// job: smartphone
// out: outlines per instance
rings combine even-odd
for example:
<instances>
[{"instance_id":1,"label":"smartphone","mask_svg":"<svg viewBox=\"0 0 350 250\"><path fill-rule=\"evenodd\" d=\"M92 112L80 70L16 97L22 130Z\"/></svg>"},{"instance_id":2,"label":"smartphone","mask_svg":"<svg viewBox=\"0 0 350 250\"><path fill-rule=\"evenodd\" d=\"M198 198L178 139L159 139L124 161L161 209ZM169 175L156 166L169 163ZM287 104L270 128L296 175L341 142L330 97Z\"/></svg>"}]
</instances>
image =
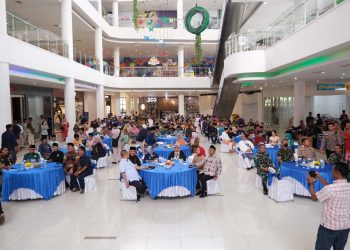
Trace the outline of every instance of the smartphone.
<instances>
[{"instance_id":1,"label":"smartphone","mask_svg":"<svg viewBox=\"0 0 350 250\"><path fill-rule=\"evenodd\" d=\"M312 170L308 172L309 174L312 178L316 178L316 172L313 170Z\"/></svg>"}]
</instances>

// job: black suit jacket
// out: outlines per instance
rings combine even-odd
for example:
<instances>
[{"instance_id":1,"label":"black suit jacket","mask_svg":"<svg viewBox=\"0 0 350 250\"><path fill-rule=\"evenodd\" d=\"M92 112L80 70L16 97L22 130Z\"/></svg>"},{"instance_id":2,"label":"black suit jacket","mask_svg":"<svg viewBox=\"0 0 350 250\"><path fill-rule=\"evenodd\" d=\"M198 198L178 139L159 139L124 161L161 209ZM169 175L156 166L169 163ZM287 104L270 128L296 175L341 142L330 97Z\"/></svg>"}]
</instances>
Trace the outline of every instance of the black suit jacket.
<instances>
[{"instance_id":1,"label":"black suit jacket","mask_svg":"<svg viewBox=\"0 0 350 250\"><path fill-rule=\"evenodd\" d=\"M185 153L181 150L180 151L180 159L183 159L181 160L186 161L186 157ZM170 153L168 159L169 160L170 160L175 157L175 152L174 151Z\"/></svg>"}]
</instances>

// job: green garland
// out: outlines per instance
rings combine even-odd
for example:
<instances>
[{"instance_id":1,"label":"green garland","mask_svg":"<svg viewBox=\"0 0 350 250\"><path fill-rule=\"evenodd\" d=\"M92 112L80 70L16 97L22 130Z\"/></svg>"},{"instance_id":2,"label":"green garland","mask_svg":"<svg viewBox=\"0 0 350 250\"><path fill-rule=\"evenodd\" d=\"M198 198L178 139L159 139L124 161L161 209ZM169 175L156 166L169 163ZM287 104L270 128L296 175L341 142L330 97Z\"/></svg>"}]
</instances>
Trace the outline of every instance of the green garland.
<instances>
[{"instance_id":1,"label":"green garland","mask_svg":"<svg viewBox=\"0 0 350 250\"><path fill-rule=\"evenodd\" d=\"M200 64L202 60L201 36L201 33L208 27L209 23L209 14L207 10L202 7L196 6L188 11L185 18L185 29L191 33L196 35L195 46L195 56L196 64ZM194 15L198 14L198 13L202 15L202 21L200 25L196 28L195 28L191 25L191 21Z\"/></svg>"},{"instance_id":2,"label":"green garland","mask_svg":"<svg viewBox=\"0 0 350 250\"><path fill-rule=\"evenodd\" d=\"M133 0L133 16L132 20L134 25L135 30L139 31L137 30L139 30L139 25L138 21L139 15L138 4L138 0Z\"/></svg>"}]
</instances>

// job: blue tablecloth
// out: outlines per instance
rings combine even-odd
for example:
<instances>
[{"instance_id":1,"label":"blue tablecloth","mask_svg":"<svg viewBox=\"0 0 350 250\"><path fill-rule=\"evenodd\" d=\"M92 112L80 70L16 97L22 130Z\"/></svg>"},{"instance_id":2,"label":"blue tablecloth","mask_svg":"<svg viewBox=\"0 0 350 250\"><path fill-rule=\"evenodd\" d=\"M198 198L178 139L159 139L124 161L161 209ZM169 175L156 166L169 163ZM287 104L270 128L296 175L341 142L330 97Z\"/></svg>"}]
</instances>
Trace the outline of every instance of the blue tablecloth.
<instances>
[{"instance_id":1,"label":"blue tablecloth","mask_svg":"<svg viewBox=\"0 0 350 250\"><path fill-rule=\"evenodd\" d=\"M61 147L60 149L64 154L65 156L67 154L68 150L68 148L66 147ZM91 150L87 148L86 149L86 154L90 159L92 155L91 154Z\"/></svg>"},{"instance_id":2,"label":"blue tablecloth","mask_svg":"<svg viewBox=\"0 0 350 250\"><path fill-rule=\"evenodd\" d=\"M12 192L20 188L32 189L37 193L41 195L45 200L51 199L60 183L64 180L64 172L62 164L56 163L48 163L46 167L42 168L38 168L26 170L20 170L20 165L18 164L13 166L13 169L9 170L3 170L2 185L2 201L8 201L10 196Z\"/></svg>"},{"instance_id":3,"label":"blue tablecloth","mask_svg":"<svg viewBox=\"0 0 350 250\"><path fill-rule=\"evenodd\" d=\"M166 136L164 137L158 137L156 138L157 142L163 142L167 144L175 144L177 139L177 136ZM183 139L188 142L188 140L184 135Z\"/></svg>"},{"instance_id":4,"label":"blue tablecloth","mask_svg":"<svg viewBox=\"0 0 350 250\"><path fill-rule=\"evenodd\" d=\"M106 144L109 148L110 152L112 149L112 138L110 137L105 137L103 140L103 144Z\"/></svg>"},{"instance_id":5,"label":"blue tablecloth","mask_svg":"<svg viewBox=\"0 0 350 250\"><path fill-rule=\"evenodd\" d=\"M195 194L197 179L197 174L195 168L189 168L188 165L184 164L177 163L169 169L164 168L164 167L154 163L147 163L143 165L154 166L158 166L152 170L141 170L140 174L147 186L151 197L153 198L157 197L160 192L165 189L170 187L177 186L182 186L187 188L190 192L193 197Z\"/></svg>"},{"instance_id":6,"label":"blue tablecloth","mask_svg":"<svg viewBox=\"0 0 350 250\"><path fill-rule=\"evenodd\" d=\"M277 147L271 147L273 148L267 147L266 148L266 153L269 155L272 162L277 169L279 165L277 155L279 148L279 147L275 146ZM253 154L254 152L254 155L258 153L259 149L258 147L254 147Z\"/></svg>"},{"instance_id":7,"label":"blue tablecloth","mask_svg":"<svg viewBox=\"0 0 350 250\"><path fill-rule=\"evenodd\" d=\"M307 172L311 170L314 170L320 174L328 183L333 183L332 171L332 167L330 164L326 164L324 168L322 169L312 169L304 167L303 168L300 164L296 165L295 162L285 162L287 163L282 163L280 169L280 176L281 178L286 177L288 176L293 178L299 182L307 189L308 189L307 180ZM315 189L316 192L322 189L323 186L317 178L316 181L314 185Z\"/></svg>"},{"instance_id":8,"label":"blue tablecloth","mask_svg":"<svg viewBox=\"0 0 350 250\"><path fill-rule=\"evenodd\" d=\"M174 151L174 148L168 148L160 146L158 146L154 148L154 150L159 156L164 158L167 159L170 154L170 153ZM180 146L180 149L185 153L186 157L189 157L191 155L190 146Z\"/></svg>"},{"instance_id":9,"label":"blue tablecloth","mask_svg":"<svg viewBox=\"0 0 350 250\"><path fill-rule=\"evenodd\" d=\"M233 138L235 143L237 144L238 143L241 141L241 136L237 136Z\"/></svg>"}]
</instances>

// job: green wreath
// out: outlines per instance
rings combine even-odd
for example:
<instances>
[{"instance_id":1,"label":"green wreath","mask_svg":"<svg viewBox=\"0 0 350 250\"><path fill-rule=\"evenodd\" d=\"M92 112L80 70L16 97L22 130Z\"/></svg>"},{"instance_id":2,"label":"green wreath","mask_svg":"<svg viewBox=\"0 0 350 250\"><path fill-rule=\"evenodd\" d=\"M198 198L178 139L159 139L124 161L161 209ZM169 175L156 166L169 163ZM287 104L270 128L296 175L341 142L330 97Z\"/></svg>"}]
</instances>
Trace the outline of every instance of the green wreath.
<instances>
[{"instance_id":1,"label":"green wreath","mask_svg":"<svg viewBox=\"0 0 350 250\"><path fill-rule=\"evenodd\" d=\"M191 33L196 35L195 50L195 54L196 64L200 64L202 60L201 36L201 33L208 27L209 23L209 14L207 10L202 7L198 6L195 7L189 10L185 17L185 27L187 31ZM191 21L194 15L195 15L199 13L202 17L202 21L200 25L196 28L191 25Z\"/></svg>"}]
</instances>

